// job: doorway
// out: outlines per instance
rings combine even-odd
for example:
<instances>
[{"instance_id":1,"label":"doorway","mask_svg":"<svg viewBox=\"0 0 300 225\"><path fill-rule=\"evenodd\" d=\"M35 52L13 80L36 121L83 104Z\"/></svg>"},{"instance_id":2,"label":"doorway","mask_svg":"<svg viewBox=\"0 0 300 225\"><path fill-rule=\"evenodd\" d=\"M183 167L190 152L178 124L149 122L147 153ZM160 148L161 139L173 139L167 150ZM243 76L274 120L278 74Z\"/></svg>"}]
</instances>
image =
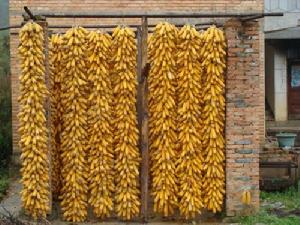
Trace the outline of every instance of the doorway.
<instances>
[{"instance_id":1,"label":"doorway","mask_svg":"<svg viewBox=\"0 0 300 225\"><path fill-rule=\"evenodd\" d=\"M300 119L300 60L289 60L288 65L288 116L289 120L291 120Z\"/></svg>"}]
</instances>

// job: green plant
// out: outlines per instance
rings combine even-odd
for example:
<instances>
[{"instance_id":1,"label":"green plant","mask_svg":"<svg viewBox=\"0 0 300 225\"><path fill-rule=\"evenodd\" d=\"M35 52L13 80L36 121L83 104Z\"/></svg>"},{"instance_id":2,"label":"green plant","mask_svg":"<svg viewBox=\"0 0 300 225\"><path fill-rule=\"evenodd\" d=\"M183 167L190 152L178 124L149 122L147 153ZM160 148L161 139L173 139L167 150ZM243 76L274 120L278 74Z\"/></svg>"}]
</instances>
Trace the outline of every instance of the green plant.
<instances>
[{"instance_id":1,"label":"green plant","mask_svg":"<svg viewBox=\"0 0 300 225\"><path fill-rule=\"evenodd\" d=\"M300 192L295 190L295 189L296 188L292 187L286 191L280 192L269 192L271 193L265 192L261 192L261 199L265 202L271 203L280 202L284 205L287 210L296 209L300 209Z\"/></svg>"},{"instance_id":2,"label":"green plant","mask_svg":"<svg viewBox=\"0 0 300 225\"><path fill-rule=\"evenodd\" d=\"M240 218L239 222L243 225L254 225L258 223L262 224L271 225L299 225L300 221L300 218L295 216L280 218L275 215L270 214L265 210L261 210L257 215L242 217Z\"/></svg>"},{"instance_id":3,"label":"green plant","mask_svg":"<svg viewBox=\"0 0 300 225\"><path fill-rule=\"evenodd\" d=\"M254 225L258 223L269 225L300 225L300 217L294 216L279 217L271 212L272 209L277 207L273 207L275 203L280 203L284 208L279 210L287 212L294 209L300 209L300 193L294 187L282 192L260 192L261 206L260 211L256 215L246 216L238 218L238 221L243 225Z\"/></svg>"},{"instance_id":4,"label":"green plant","mask_svg":"<svg viewBox=\"0 0 300 225\"><path fill-rule=\"evenodd\" d=\"M7 32L0 32L0 166L7 166L10 158L12 146L11 137L12 137L11 132L11 102L10 85L9 62L9 37Z\"/></svg>"},{"instance_id":5,"label":"green plant","mask_svg":"<svg viewBox=\"0 0 300 225\"><path fill-rule=\"evenodd\" d=\"M5 195L7 190L9 186L9 180L8 171L5 169L0 169L0 202L4 196Z\"/></svg>"}]
</instances>

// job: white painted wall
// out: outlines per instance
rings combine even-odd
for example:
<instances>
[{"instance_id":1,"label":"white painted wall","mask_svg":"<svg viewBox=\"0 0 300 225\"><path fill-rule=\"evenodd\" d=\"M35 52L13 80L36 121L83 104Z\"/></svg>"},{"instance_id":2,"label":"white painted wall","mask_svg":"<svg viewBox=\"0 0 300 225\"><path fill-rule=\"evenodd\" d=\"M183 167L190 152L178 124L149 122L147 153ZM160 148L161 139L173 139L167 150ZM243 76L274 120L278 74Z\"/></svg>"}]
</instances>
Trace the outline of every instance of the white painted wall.
<instances>
[{"instance_id":1,"label":"white painted wall","mask_svg":"<svg viewBox=\"0 0 300 225\"><path fill-rule=\"evenodd\" d=\"M265 6L265 12L283 12L285 16L279 17L265 17L264 19L265 31L271 31L278 30L286 28L295 27L297 27L299 23L298 22L300 18L300 0L264 0Z\"/></svg>"},{"instance_id":2,"label":"white painted wall","mask_svg":"<svg viewBox=\"0 0 300 225\"><path fill-rule=\"evenodd\" d=\"M286 50L280 48L275 46L267 46L265 55L266 87L266 98L270 106L273 111L274 115L276 121L284 121L288 120L287 76L287 55ZM299 27L300 15L300 0L264 0L265 6L265 12L283 12L285 16L281 17L264 17L264 31L275 31L282 30L288 32L284 35L289 38L289 32L293 32L290 30L285 30L288 28Z\"/></svg>"},{"instance_id":3,"label":"white painted wall","mask_svg":"<svg viewBox=\"0 0 300 225\"><path fill-rule=\"evenodd\" d=\"M274 55L274 77L275 83L274 87L275 95L275 120L278 121L284 121L288 120L288 113L287 82L287 63L286 50L281 50L277 48L275 48Z\"/></svg>"},{"instance_id":4,"label":"white painted wall","mask_svg":"<svg viewBox=\"0 0 300 225\"><path fill-rule=\"evenodd\" d=\"M275 47L274 46L266 45L265 61L266 81L266 98L273 112L276 121L284 121L288 120L288 112L287 89L287 68L286 51Z\"/></svg>"},{"instance_id":5,"label":"white painted wall","mask_svg":"<svg viewBox=\"0 0 300 225\"><path fill-rule=\"evenodd\" d=\"M274 47L266 43L265 48L265 91L266 99L273 113L274 113L275 109L274 86L275 85L274 80Z\"/></svg>"},{"instance_id":6,"label":"white painted wall","mask_svg":"<svg viewBox=\"0 0 300 225\"><path fill-rule=\"evenodd\" d=\"M294 12L290 13L283 13L285 14L281 17L265 17L264 21L265 31L266 32L272 31L281 30L288 28L292 28L297 27L299 26L300 16L300 12Z\"/></svg>"}]
</instances>

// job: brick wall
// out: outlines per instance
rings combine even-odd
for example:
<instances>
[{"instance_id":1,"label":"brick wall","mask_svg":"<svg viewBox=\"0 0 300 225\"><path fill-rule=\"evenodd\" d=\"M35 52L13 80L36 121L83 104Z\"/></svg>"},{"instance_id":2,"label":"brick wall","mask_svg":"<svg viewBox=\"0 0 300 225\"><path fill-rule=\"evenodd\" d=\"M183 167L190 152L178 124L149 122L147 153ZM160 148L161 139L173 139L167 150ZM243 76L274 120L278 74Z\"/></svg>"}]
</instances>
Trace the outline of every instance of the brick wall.
<instances>
[{"instance_id":1,"label":"brick wall","mask_svg":"<svg viewBox=\"0 0 300 225\"><path fill-rule=\"evenodd\" d=\"M293 162L297 161L298 157L299 154L300 156L300 148L295 148L288 150L283 148L277 147L272 147L268 148L263 148L259 156L260 162L289 162L289 161Z\"/></svg>"},{"instance_id":2,"label":"brick wall","mask_svg":"<svg viewBox=\"0 0 300 225\"><path fill-rule=\"evenodd\" d=\"M226 174L227 178L226 207L227 215L234 215L240 212L243 207L240 200L243 189L250 189L253 196L253 205L256 210L259 206L258 185L259 176L258 165L258 154L264 135L264 65L263 60L264 38L261 31L261 25L257 22L250 22L243 24L235 20L228 20L225 31L228 39L228 69L226 87L227 110L226 115ZM263 11L263 0L148 0L82 0L10 0L10 25L20 24L22 20L23 7L27 6L34 11L54 11L58 12L67 11L80 12L129 10L155 11L159 10L219 12L236 12ZM17 98L19 93L18 88L18 79L20 68L17 54L18 38L14 33L19 30L12 30L10 43L11 49L11 65L12 99L13 143L14 158L18 160L18 132L17 115L18 109ZM51 25L89 24L132 23L138 22L136 20L108 19L48 19ZM200 19L196 22L206 21L204 19ZM149 23L155 23L154 19Z\"/></svg>"},{"instance_id":3,"label":"brick wall","mask_svg":"<svg viewBox=\"0 0 300 225\"><path fill-rule=\"evenodd\" d=\"M283 148L277 147L264 147L260 152L259 157L259 161L262 162L293 162L297 164L300 166L300 149L299 147L293 148L289 150ZM279 178L287 174L287 169L283 169L273 168L271 169L262 169L260 172L260 179L261 179L265 177L275 177ZM300 174L300 167L298 167L298 174Z\"/></svg>"}]
</instances>

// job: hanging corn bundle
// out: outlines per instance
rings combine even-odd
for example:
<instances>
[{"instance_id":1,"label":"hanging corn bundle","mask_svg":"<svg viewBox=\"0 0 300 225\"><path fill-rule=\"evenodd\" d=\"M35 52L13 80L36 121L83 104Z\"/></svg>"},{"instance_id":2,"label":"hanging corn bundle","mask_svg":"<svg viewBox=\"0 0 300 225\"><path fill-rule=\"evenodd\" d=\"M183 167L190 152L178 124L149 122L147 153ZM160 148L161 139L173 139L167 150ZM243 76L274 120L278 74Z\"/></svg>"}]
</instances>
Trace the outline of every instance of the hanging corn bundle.
<instances>
[{"instance_id":1,"label":"hanging corn bundle","mask_svg":"<svg viewBox=\"0 0 300 225\"><path fill-rule=\"evenodd\" d=\"M23 188L21 192L22 203L25 210L31 216L36 219L40 217L45 218L50 209L49 206L50 202L49 167L49 153L47 144L48 138L48 131L46 125L46 121L44 105L48 91L45 82L45 57L43 51L44 43L43 30L41 26L35 23L28 22L21 28L19 36L20 40L19 53L21 57L21 67L22 73L20 77L20 95L19 100L20 106L20 110L18 115L19 121L20 143L22 168L21 168Z\"/></svg>"},{"instance_id":2,"label":"hanging corn bundle","mask_svg":"<svg viewBox=\"0 0 300 225\"><path fill-rule=\"evenodd\" d=\"M86 160L87 142L87 98L86 94L87 88L86 65L86 37L87 31L80 27L69 29L64 36L64 42L66 46L64 62L65 63L64 78L62 84L62 103L64 107L63 122L63 129L61 137L62 163L62 167L63 187L61 193L62 200L61 205L63 216L67 221L76 222L84 221L87 215L87 192L88 188L87 183L88 172Z\"/></svg>"},{"instance_id":3,"label":"hanging corn bundle","mask_svg":"<svg viewBox=\"0 0 300 225\"><path fill-rule=\"evenodd\" d=\"M137 82L136 77L136 64L137 52L134 32L128 28L122 28L118 27L113 31L112 54L113 71L114 115L114 141L115 163L115 171L116 191L115 195L116 212L119 217L123 219L128 220L138 215L139 211L140 201L139 197L140 193L139 188L139 176L140 154L137 146L138 142L137 116L136 107Z\"/></svg>"},{"instance_id":4,"label":"hanging corn bundle","mask_svg":"<svg viewBox=\"0 0 300 225\"><path fill-rule=\"evenodd\" d=\"M204 181L203 185L204 191L204 199L205 207L215 213L221 211L225 190L225 185L224 162L225 158L224 153L224 147L225 143L224 136L225 108L225 101L224 97L225 89L224 79L225 61L226 54L225 50L226 46L224 35L222 31L213 26L204 32L204 39L205 43L201 51L202 61L202 65L204 69L204 82L203 95L204 105L202 115L202 120L204 124L203 131L204 163Z\"/></svg>"},{"instance_id":5,"label":"hanging corn bundle","mask_svg":"<svg viewBox=\"0 0 300 225\"><path fill-rule=\"evenodd\" d=\"M56 35L52 35L49 44L49 53L50 69L51 103L51 157L51 163L52 161L51 170L51 179L52 193L54 198L57 198L59 195L61 187L61 164L60 137L62 129L62 121L63 108L61 102L61 86L63 66L62 62L63 58L63 39L61 35L54 34Z\"/></svg>"},{"instance_id":6,"label":"hanging corn bundle","mask_svg":"<svg viewBox=\"0 0 300 225\"><path fill-rule=\"evenodd\" d=\"M109 69L109 62L111 54L111 35L91 31L88 36L89 50L89 62L88 79L91 84L91 93L89 97L90 106L88 115L89 119L89 155L88 159L89 165L89 176L88 174L90 196L89 201L96 216L102 218L109 217L113 207L114 178L113 174L114 158L112 143L113 139L112 132L112 90Z\"/></svg>"},{"instance_id":7,"label":"hanging corn bundle","mask_svg":"<svg viewBox=\"0 0 300 225\"><path fill-rule=\"evenodd\" d=\"M176 77L176 51L177 31L176 27L164 21L156 26L153 34L149 40L149 61L151 65L148 82L149 90L149 142L151 166L152 184L152 194L154 197L154 211L162 214L168 216L174 213L174 210L177 205L177 196L178 190L176 182L176 174L175 163L177 158L176 149L176 143L177 139L176 132L176 108L175 99Z\"/></svg>"},{"instance_id":8,"label":"hanging corn bundle","mask_svg":"<svg viewBox=\"0 0 300 225\"><path fill-rule=\"evenodd\" d=\"M177 163L177 169L176 173L178 177L179 188L179 192L178 196L179 200L179 206L180 212L186 219L195 217L200 211L203 206L202 191L202 174L203 160L201 150L201 94L201 69L200 56L201 40L200 33L194 28L189 25L185 25L179 32L178 36L179 40L177 57L178 75L178 119L179 117L178 126L179 156Z\"/></svg>"}]
</instances>

